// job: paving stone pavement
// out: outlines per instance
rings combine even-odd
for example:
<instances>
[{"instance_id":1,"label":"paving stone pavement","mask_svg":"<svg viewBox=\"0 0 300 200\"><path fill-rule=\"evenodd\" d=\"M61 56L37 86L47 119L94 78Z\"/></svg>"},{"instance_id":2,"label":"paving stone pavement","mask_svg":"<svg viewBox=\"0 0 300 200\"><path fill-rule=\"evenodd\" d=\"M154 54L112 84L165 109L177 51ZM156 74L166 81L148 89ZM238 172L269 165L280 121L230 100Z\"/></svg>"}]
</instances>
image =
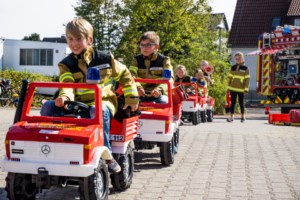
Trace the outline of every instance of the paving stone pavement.
<instances>
[{"instance_id":1,"label":"paving stone pavement","mask_svg":"<svg viewBox=\"0 0 300 200\"><path fill-rule=\"evenodd\" d=\"M224 116L216 116L214 123L205 123L195 126L188 124L180 127L180 142L179 151L175 157L175 163L169 167L165 167L160 164L159 153L158 149L135 152L135 171L132 186L124 192L119 192L112 189L108 199L119 200L141 200L145 199L184 200L215 200L219 199L234 200L300 200L300 127L284 126L276 126L267 124L267 119L262 110L250 109L246 122L241 124L238 118L232 123L226 123ZM76 186L68 186L64 188L52 188L37 195L36 199L66 200L79 199ZM13 120L14 109L0 109L0 138L1 142L0 157L4 156L3 142L5 133ZM5 184L6 172L0 172L0 199L6 199Z\"/></svg>"}]
</instances>

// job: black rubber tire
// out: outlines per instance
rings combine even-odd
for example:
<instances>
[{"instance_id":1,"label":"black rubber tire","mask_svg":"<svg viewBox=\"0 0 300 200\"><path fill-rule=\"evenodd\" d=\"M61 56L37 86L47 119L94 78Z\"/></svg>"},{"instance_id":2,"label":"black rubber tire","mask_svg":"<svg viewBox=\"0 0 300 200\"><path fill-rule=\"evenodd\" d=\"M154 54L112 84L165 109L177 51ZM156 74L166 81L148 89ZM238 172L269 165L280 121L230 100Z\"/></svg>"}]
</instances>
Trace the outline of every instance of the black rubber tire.
<instances>
[{"instance_id":1,"label":"black rubber tire","mask_svg":"<svg viewBox=\"0 0 300 200\"><path fill-rule=\"evenodd\" d=\"M207 122L213 122L213 117L214 119L213 114L213 110L207 110Z\"/></svg>"},{"instance_id":2,"label":"black rubber tire","mask_svg":"<svg viewBox=\"0 0 300 200\"><path fill-rule=\"evenodd\" d=\"M174 137L172 137L172 139L170 141L166 142L162 142L160 146L160 151L161 163L164 165L168 166L174 163Z\"/></svg>"},{"instance_id":3,"label":"black rubber tire","mask_svg":"<svg viewBox=\"0 0 300 200\"><path fill-rule=\"evenodd\" d=\"M175 136L173 136L174 138L174 146L175 150L174 148L174 153L177 153L179 148L179 128L177 128L173 135Z\"/></svg>"},{"instance_id":4,"label":"black rubber tire","mask_svg":"<svg viewBox=\"0 0 300 200\"><path fill-rule=\"evenodd\" d=\"M79 187L80 199L83 200L106 200L108 199L109 189L109 180L108 169L106 164L104 160L100 159L99 162L98 168L94 170L94 174L93 174L88 177L82 178L83 179L79 181Z\"/></svg>"},{"instance_id":5,"label":"black rubber tire","mask_svg":"<svg viewBox=\"0 0 300 200\"><path fill-rule=\"evenodd\" d=\"M30 174L21 174L8 172L6 179L6 185L5 190L7 191L7 195L8 199L13 200L34 200L37 193L37 189L36 184L32 183L32 175Z\"/></svg>"},{"instance_id":6,"label":"black rubber tire","mask_svg":"<svg viewBox=\"0 0 300 200\"><path fill-rule=\"evenodd\" d=\"M199 122L199 118L198 111L197 111L193 113L192 114L192 123L193 125L197 125Z\"/></svg>"},{"instance_id":7,"label":"black rubber tire","mask_svg":"<svg viewBox=\"0 0 300 200\"><path fill-rule=\"evenodd\" d=\"M198 124L202 123L201 122L201 113L198 109L197 114L198 112Z\"/></svg>"},{"instance_id":8,"label":"black rubber tire","mask_svg":"<svg viewBox=\"0 0 300 200\"><path fill-rule=\"evenodd\" d=\"M205 111L200 111L201 115L201 122L203 123L207 122L207 120L206 111L204 110Z\"/></svg>"},{"instance_id":9,"label":"black rubber tire","mask_svg":"<svg viewBox=\"0 0 300 200\"><path fill-rule=\"evenodd\" d=\"M123 191L129 188L132 183L133 174L134 168L134 155L132 147L128 146L127 150L126 150L125 154L114 154L115 160L117 160L121 168L121 172L117 174L111 174L110 176L111 180L111 184L112 184L114 188L116 188L121 191Z\"/></svg>"}]
</instances>

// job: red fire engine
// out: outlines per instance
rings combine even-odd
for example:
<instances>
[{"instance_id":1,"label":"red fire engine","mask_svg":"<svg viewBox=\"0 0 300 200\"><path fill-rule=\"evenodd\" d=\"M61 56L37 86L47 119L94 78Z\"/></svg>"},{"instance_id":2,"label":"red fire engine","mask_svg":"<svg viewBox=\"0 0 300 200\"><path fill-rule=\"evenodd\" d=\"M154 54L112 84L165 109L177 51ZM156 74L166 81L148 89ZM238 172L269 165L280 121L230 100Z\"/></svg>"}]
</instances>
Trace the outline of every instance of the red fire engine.
<instances>
[{"instance_id":1,"label":"red fire engine","mask_svg":"<svg viewBox=\"0 0 300 200\"><path fill-rule=\"evenodd\" d=\"M260 103L265 105L266 109L266 113L268 113L270 107L281 107L281 113L288 113L293 108L300 108L300 72L299 68L300 64L300 27L286 25L283 27L277 27L272 33L264 33L260 35L258 44L259 48L258 50L247 54L248 55L258 55L257 60L257 93L268 98L268 100L262 100Z\"/></svg>"}]
</instances>

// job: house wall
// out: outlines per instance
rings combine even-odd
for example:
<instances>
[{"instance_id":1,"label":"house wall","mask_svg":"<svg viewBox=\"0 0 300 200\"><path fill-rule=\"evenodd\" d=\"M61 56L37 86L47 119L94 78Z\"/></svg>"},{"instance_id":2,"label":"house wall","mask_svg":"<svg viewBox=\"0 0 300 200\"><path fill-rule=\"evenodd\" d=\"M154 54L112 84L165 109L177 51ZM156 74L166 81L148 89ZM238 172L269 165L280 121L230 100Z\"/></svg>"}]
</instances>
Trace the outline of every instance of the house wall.
<instances>
[{"instance_id":1,"label":"house wall","mask_svg":"<svg viewBox=\"0 0 300 200\"><path fill-rule=\"evenodd\" d=\"M70 52L69 49L65 43L55 43L47 42L33 41L17 40L5 39L4 43L3 54L3 64L2 69L13 69L17 71L26 71L35 73L39 73L43 75L58 75L59 71L57 66L60 61ZM27 65L20 65L20 49L53 49L53 66ZM0 52L1 54L1 49Z\"/></svg>"},{"instance_id":2,"label":"house wall","mask_svg":"<svg viewBox=\"0 0 300 200\"><path fill-rule=\"evenodd\" d=\"M263 97L257 94L256 90L257 84L256 78L257 64L257 56L245 56L245 62L246 66L248 66L250 70L250 84L249 93L244 97L249 101L256 101L261 99L265 99L265 97ZM234 65L235 61L234 56L236 52L240 52L244 53L244 55L250 52L257 50L257 48L233 48L231 49L232 53L232 59L231 61Z\"/></svg>"},{"instance_id":3,"label":"house wall","mask_svg":"<svg viewBox=\"0 0 300 200\"><path fill-rule=\"evenodd\" d=\"M0 40L0 70L2 70L3 56L3 52L4 44L3 46L4 42L1 38Z\"/></svg>"}]
</instances>

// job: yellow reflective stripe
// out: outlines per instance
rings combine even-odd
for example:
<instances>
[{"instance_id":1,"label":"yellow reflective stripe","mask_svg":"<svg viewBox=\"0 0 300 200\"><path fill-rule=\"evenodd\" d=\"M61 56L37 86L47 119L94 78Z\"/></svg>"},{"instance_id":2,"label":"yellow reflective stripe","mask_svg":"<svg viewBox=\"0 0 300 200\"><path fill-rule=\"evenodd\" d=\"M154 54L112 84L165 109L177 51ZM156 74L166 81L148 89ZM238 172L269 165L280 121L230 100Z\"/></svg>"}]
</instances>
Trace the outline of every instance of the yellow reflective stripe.
<instances>
[{"instance_id":1,"label":"yellow reflective stripe","mask_svg":"<svg viewBox=\"0 0 300 200\"><path fill-rule=\"evenodd\" d=\"M231 77L236 78L244 78L246 76L242 75L234 75Z\"/></svg>"},{"instance_id":2,"label":"yellow reflective stripe","mask_svg":"<svg viewBox=\"0 0 300 200\"><path fill-rule=\"evenodd\" d=\"M71 79L71 81L75 82L75 80L72 73L71 72L68 72L61 74L59 78L59 82L63 82L67 79Z\"/></svg>"},{"instance_id":3,"label":"yellow reflective stripe","mask_svg":"<svg viewBox=\"0 0 300 200\"><path fill-rule=\"evenodd\" d=\"M112 85L111 79L107 79L104 83L101 83L99 84L102 89L102 91L106 89L111 87Z\"/></svg>"},{"instance_id":4,"label":"yellow reflective stripe","mask_svg":"<svg viewBox=\"0 0 300 200\"><path fill-rule=\"evenodd\" d=\"M246 75L245 78L246 80L246 78L250 78L250 75Z\"/></svg>"},{"instance_id":5,"label":"yellow reflective stripe","mask_svg":"<svg viewBox=\"0 0 300 200\"><path fill-rule=\"evenodd\" d=\"M122 92L123 91L125 97L129 95L131 95L135 96L139 93L138 92L136 87L129 86L127 87L122 88Z\"/></svg>"},{"instance_id":6,"label":"yellow reflective stripe","mask_svg":"<svg viewBox=\"0 0 300 200\"><path fill-rule=\"evenodd\" d=\"M93 90L88 89L78 88L77 90L76 88L75 94L78 95L93 94L96 92Z\"/></svg>"},{"instance_id":7,"label":"yellow reflective stripe","mask_svg":"<svg viewBox=\"0 0 300 200\"><path fill-rule=\"evenodd\" d=\"M134 73L138 74L138 67L134 66L131 66L130 65L129 70L134 72Z\"/></svg>"}]
</instances>

